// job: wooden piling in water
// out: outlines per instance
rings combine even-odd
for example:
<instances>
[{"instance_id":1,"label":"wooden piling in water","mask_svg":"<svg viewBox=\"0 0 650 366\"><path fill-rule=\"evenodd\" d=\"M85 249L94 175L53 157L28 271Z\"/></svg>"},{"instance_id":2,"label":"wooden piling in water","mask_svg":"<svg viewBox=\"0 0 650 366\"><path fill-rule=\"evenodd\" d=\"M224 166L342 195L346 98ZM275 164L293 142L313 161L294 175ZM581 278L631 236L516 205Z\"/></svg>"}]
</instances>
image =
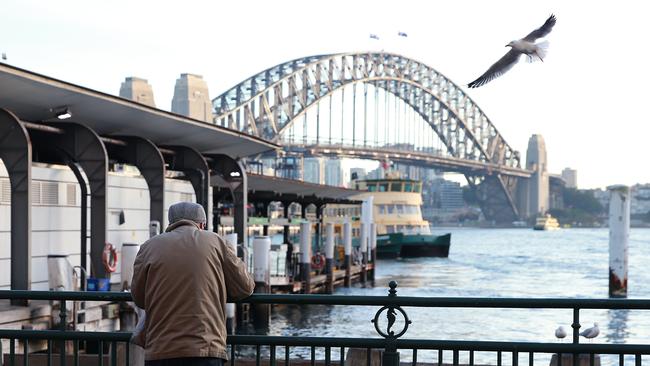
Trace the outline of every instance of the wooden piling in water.
<instances>
[{"instance_id":1,"label":"wooden piling in water","mask_svg":"<svg viewBox=\"0 0 650 366\"><path fill-rule=\"evenodd\" d=\"M630 196L629 187L622 185L608 186L610 192L609 227L609 297L627 297L628 253L628 247L630 227Z\"/></svg>"},{"instance_id":2,"label":"wooden piling in water","mask_svg":"<svg viewBox=\"0 0 650 366\"><path fill-rule=\"evenodd\" d=\"M368 244L370 256L369 257L372 264L372 269L369 274L369 279L374 287L375 276L376 272L376 256L377 236L376 225L374 222L370 224L369 245Z\"/></svg>"},{"instance_id":3,"label":"wooden piling in water","mask_svg":"<svg viewBox=\"0 0 650 366\"><path fill-rule=\"evenodd\" d=\"M334 290L334 226L332 222L327 223L326 230L326 243L325 247L326 265L326 273L327 277L326 282L326 293L332 294Z\"/></svg>"},{"instance_id":4,"label":"wooden piling in water","mask_svg":"<svg viewBox=\"0 0 650 366\"><path fill-rule=\"evenodd\" d=\"M362 255L361 281L365 285L367 281L368 277L367 271L368 259L368 229L365 223L362 222L360 225L360 248Z\"/></svg>"},{"instance_id":5,"label":"wooden piling in water","mask_svg":"<svg viewBox=\"0 0 650 366\"><path fill-rule=\"evenodd\" d=\"M344 286L350 287L351 283L351 269L352 263L351 259L352 239L352 227L350 222L348 218L345 222L343 226L344 248L344 265L345 269Z\"/></svg>"},{"instance_id":6,"label":"wooden piling in water","mask_svg":"<svg viewBox=\"0 0 650 366\"><path fill-rule=\"evenodd\" d=\"M254 292L259 293L266 294L270 293L270 257L271 239L267 236L257 236L253 241L253 257L255 289ZM253 320L256 327L268 327L270 320L270 304L253 304Z\"/></svg>"},{"instance_id":7,"label":"wooden piling in water","mask_svg":"<svg viewBox=\"0 0 650 366\"><path fill-rule=\"evenodd\" d=\"M300 265L301 269L302 293L309 294L311 291L311 222L303 222L300 226Z\"/></svg>"}]
</instances>

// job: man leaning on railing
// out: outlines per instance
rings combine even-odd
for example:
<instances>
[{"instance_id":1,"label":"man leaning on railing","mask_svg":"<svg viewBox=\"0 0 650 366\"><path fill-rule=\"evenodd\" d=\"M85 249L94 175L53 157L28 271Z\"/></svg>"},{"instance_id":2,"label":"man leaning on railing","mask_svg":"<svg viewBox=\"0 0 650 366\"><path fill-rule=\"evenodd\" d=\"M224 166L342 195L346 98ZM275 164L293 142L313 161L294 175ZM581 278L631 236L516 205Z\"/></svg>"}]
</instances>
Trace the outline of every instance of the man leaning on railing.
<instances>
[{"instance_id":1,"label":"man leaning on railing","mask_svg":"<svg viewBox=\"0 0 650 366\"><path fill-rule=\"evenodd\" d=\"M168 213L170 225L163 234L153 237L142 245L135 260L132 287L132 294L136 305L146 310L145 330L135 337L135 341L145 348L145 366L177 365L201 365L222 366L227 357L226 346L226 323L225 306L227 301L237 301L249 296L254 290L254 281L248 273L245 265L218 234L205 230L206 216L202 206L194 203L182 202L171 206Z\"/></svg>"}]
</instances>

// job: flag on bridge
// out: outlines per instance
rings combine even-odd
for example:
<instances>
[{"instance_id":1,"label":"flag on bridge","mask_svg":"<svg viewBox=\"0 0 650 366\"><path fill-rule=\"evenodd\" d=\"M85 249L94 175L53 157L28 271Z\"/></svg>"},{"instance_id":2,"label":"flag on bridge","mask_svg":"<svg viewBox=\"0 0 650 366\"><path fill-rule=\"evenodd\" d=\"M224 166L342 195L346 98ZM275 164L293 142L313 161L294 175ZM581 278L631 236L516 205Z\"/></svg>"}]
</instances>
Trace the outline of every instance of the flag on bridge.
<instances>
[{"instance_id":1,"label":"flag on bridge","mask_svg":"<svg viewBox=\"0 0 650 366\"><path fill-rule=\"evenodd\" d=\"M370 34L370 38L372 39L379 40L379 37L375 34Z\"/></svg>"},{"instance_id":2,"label":"flag on bridge","mask_svg":"<svg viewBox=\"0 0 650 366\"><path fill-rule=\"evenodd\" d=\"M408 37L408 35L404 32L398 32L398 36L403 37Z\"/></svg>"}]
</instances>

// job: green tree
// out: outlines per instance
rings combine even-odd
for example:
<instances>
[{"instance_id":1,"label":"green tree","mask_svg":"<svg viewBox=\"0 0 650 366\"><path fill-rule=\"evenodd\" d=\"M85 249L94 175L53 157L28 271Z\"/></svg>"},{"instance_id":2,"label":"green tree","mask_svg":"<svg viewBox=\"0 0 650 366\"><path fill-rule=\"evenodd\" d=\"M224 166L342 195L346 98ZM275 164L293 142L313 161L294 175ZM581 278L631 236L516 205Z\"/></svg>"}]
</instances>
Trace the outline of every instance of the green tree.
<instances>
[{"instance_id":1,"label":"green tree","mask_svg":"<svg viewBox=\"0 0 650 366\"><path fill-rule=\"evenodd\" d=\"M564 209L555 209L549 210L550 214L558 219L561 224L567 224L583 226L592 226L600 223L600 216L603 212L604 208L594 196L593 190L578 190L574 188L563 188Z\"/></svg>"}]
</instances>

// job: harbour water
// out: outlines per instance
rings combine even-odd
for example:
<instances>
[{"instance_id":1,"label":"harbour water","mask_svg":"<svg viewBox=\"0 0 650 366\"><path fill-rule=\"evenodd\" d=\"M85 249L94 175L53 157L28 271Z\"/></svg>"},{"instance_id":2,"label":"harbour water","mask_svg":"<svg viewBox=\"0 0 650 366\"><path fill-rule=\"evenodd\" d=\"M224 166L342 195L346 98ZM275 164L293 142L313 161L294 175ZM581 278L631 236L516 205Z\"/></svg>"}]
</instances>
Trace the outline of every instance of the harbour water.
<instances>
[{"instance_id":1,"label":"harbour water","mask_svg":"<svg viewBox=\"0 0 650 366\"><path fill-rule=\"evenodd\" d=\"M608 298L608 229L564 229L556 231L534 231L530 229L453 229L435 229L434 233L452 232L452 243L449 258L426 258L395 260L383 260L379 262L375 289L358 287L338 290L336 294L373 295L386 295L388 280L398 281L398 295L413 296L560 298ZM405 308L413 323L404 337L452 340L482 340L505 341L555 342L554 331L560 324L569 330L572 319L572 310L508 309L453 309ZM370 321L377 309L368 307L319 306L280 307L274 310L269 333L275 335L355 337L378 337ZM595 342L612 343L647 343L650 339L650 311L624 310L580 310L582 329L598 323L602 332ZM650 273L647 269L650 262L650 229L632 229L629 246L629 298L650 298ZM494 363L494 354L477 355L477 361ZM610 360L606 358L602 364L608 364Z\"/></svg>"}]
</instances>

